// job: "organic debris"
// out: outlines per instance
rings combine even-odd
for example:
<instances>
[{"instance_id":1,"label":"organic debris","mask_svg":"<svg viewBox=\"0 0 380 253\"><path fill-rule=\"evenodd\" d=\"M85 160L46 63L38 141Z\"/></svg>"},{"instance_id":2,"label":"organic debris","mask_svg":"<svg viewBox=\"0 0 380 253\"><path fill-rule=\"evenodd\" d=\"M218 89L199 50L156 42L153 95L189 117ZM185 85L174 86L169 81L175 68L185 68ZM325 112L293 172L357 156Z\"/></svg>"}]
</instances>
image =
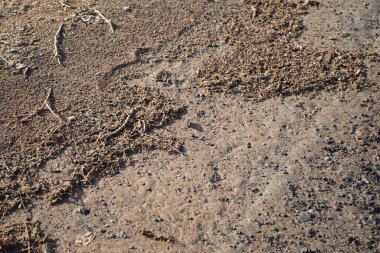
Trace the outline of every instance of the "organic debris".
<instances>
[{"instance_id":1,"label":"organic debris","mask_svg":"<svg viewBox=\"0 0 380 253\"><path fill-rule=\"evenodd\" d=\"M21 122L25 122L29 120L34 116L39 114L40 112L44 110L45 107L50 111L52 115L58 119L61 124L67 121L65 120L56 112L52 103L52 94L52 88L50 87L48 91L48 94L42 106L38 108L37 109L36 111L25 118L21 119Z\"/></svg>"},{"instance_id":2,"label":"organic debris","mask_svg":"<svg viewBox=\"0 0 380 253\"><path fill-rule=\"evenodd\" d=\"M61 0L59 0L60 5L62 6L64 11L67 11L67 9L73 8L73 7L65 3L65 1Z\"/></svg>"},{"instance_id":3,"label":"organic debris","mask_svg":"<svg viewBox=\"0 0 380 253\"><path fill-rule=\"evenodd\" d=\"M214 92L239 93L251 99L260 101L280 94L286 95L317 91L323 89L340 91L348 89L357 89L369 85L366 81L366 69L365 60L376 60L378 56L361 53L353 54L347 53L334 48L326 50L304 47L297 43L296 38L303 32L302 17L307 11L309 4L297 3L289 1L244 1L252 4L251 8L254 12L255 19L251 20L251 12L243 11L239 17L234 19L233 24L239 29L226 30L227 37L239 36L239 40L233 41L226 41L229 49L223 54L218 54L204 61L196 80L203 87ZM249 21L252 25L246 25Z\"/></svg>"},{"instance_id":4,"label":"organic debris","mask_svg":"<svg viewBox=\"0 0 380 253\"><path fill-rule=\"evenodd\" d=\"M6 224L0 226L0 252L13 252L44 253L51 252L52 250L48 243L46 236L42 232L37 221L33 223L28 222L21 224Z\"/></svg>"},{"instance_id":5,"label":"organic debris","mask_svg":"<svg viewBox=\"0 0 380 253\"><path fill-rule=\"evenodd\" d=\"M84 244L82 245L87 246L95 239L96 235L96 234L92 232L88 232L84 234L85 235L80 236L75 240L75 244Z\"/></svg>"},{"instance_id":6,"label":"organic debris","mask_svg":"<svg viewBox=\"0 0 380 253\"><path fill-rule=\"evenodd\" d=\"M129 113L125 120L124 121L122 125L115 130L110 133L107 134L100 137L100 139L106 139L114 137L120 134L124 129L127 125L129 123L130 119L136 111L136 108L132 108Z\"/></svg>"},{"instance_id":7,"label":"organic debris","mask_svg":"<svg viewBox=\"0 0 380 253\"><path fill-rule=\"evenodd\" d=\"M175 238L173 236L166 234L156 234L149 230L143 230L142 235L146 237L157 241L161 241L169 243L175 243Z\"/></svg>"},{"instance_id":8,"label":"organic debris","mask_svg":"<svg viewBox=\"0 0 380 253\"><path fill-rule=\"evenodd\" d=\"M57 59L59 64L63 63L62 62L60 52L59 45L61 38L62 40L62 36L63 28L64 24L62 23L59 27L55 35L54 40L54 55Z\"/></svg>"},{"instance_id":9,"label":"organic debris","mask_svg":"<svg viewBox=\"0 0 380 253\"><path fill-rule=\"evenodd\" d=\"M90 115L94 115L101 120L94 121L92 117L80 116L70 126L64 125L40 139L34 139L35 144L29 147L17 148L8 153L0 154L0 160L9 170L0 183L0 211L4 216L19 207L22 208L21 202L30 203L34 200L44 198L53 204L59 202L76 187L88 185L104 176L114 174L125 167L130 155L145 149L163 149L175 152L180 152L180 146L174 137L160 136L155 136L152 131L165 125L180 116L183 112L184 107L179 105L172 101L165 98L152 88L128 87L128 89L120 89L118 93L122 97L119 104L115 109L114 116L109 112L101 111L98 106L94 106ZM60 173L55 173L55 180L51 178L51 170L46 169L48 161L54 159L64 152L73 166ZM110 122L118 122L120 109L130 112L121 126L116 127L110 126ZM34 121L30 120L22 124L29 124ZM47 99L50 97L51 91L50 89ZM109 94L116 99L115 94Z\"/></svg>"},{"instance_id":10,"label":"organic debris","mask_svg":"<svg viewBox=\"0 0 380 253\"><path fill-rule=\"evenodd\" d=\"M112 33L114 32L114 26L111 20L107 19L101 12L94 8L95 9L93 9L95 13L109 25Z\"/></svg>"}]
</instances>

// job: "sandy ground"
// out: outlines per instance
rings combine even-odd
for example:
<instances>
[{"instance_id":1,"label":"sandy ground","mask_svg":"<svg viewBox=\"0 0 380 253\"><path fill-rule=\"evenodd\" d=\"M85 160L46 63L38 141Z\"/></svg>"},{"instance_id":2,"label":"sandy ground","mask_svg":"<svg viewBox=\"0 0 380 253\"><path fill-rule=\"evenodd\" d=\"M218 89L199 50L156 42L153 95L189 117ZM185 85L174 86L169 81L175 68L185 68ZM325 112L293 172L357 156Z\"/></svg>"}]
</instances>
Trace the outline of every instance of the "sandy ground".
<instances>
[{"instance_id":1,"label":"sandy ground","mask_svg":"<svg viewBox=\"0 0 380 253\"><path fill-rule=\"evenodd\" d=\"M380 252L379 237L380 122L379 89L380 73L379 62L365 59L365 86L357 90L321 87L274 95L263 92L265 99L256 99L233 87L231 91L210 89L198 84L201 69L210 64L208 59L229 57L229 45L212 46L224 39L206 25L219 22L231 12L256 1L215 1L194 1L194 5L175 1L112 1L65 1L78 9L64 11L59 3L44 1L22 1L0 2L0 55L5 59L0 67L0 127L1 177L2 225L38 221L53 252L358 252ZM302 34L291 39L306 50L341 50L347 54L380 54L380 3L375 0L326 1L311 5L303 19ZM136 122L122 135L97 148L96 137L120 126L126 105L128 109L136 105L145 105L150 113L133 116ZM42 104L50 87L54 87L55 110L65 120L75 115L74 124L54 130L59 121L49 110L34 116L26 123L19 123L19 115L28 115ZM68 14L81 11L78 6L94 6L116 25L112 34L109 26L100 20L69 22L79 17ZM61 49L62 65L58 65L53 50L55 34L62 20L66 25ZM64 189L65 181L71 182L70 188L51 205L56 190ZM94 172L84 165L103 164L103 156L113 160ZM136 135L135 128L142 129L142 119L149 123L147 134ZM26 245L16 245L11 249L0 249L4 252L16 252ZM93 13L83 12L82 19L94 18ZM163 124L157 124L155 118L167 118ZM82 166L84 175L76 175L78 166ZM232 76L241 74L232 65ZM124 149L115 161L113 153ZM24 230L17 240L25 241ZM196 20L202 13L206 21ZM88 243L80 238L87 234ZM178 40L177 33L186 34ZM230 69L217 64L224 71ZM42 189L36 190L37 181Z\"/></svg>"}]
</instances>

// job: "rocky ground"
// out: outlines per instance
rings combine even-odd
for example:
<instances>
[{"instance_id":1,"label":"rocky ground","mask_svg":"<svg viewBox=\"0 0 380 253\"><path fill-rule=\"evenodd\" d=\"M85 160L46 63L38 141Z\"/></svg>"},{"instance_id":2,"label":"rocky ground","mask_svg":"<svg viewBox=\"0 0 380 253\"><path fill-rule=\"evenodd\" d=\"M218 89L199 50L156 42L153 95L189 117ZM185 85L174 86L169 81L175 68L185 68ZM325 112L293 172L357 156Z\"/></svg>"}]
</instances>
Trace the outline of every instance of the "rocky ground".
<instances>
[{"instance_id":1,"label":"rocky ground","mask_svg":"<svg viewBox=\"0 0 380 253\"><path fill-rule=\"evenodd\" d=\"M190 1L163 0L157 1L27 1L0 1L0 98L0 241L0 252L314 252L379 252L380 114L379 102L380 4L377 0L299 1L202 0Z\"/></svg>"}]
</instances>

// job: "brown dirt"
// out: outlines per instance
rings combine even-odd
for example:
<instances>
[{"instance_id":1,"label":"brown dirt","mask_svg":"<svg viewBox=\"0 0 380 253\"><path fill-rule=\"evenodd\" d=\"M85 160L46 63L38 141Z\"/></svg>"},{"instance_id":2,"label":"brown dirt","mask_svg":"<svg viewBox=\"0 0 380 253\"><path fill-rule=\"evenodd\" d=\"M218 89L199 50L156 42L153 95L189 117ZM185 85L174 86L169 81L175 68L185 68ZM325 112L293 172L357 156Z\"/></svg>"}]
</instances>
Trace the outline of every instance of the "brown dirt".
<instances>
[{"instance_id":1,"label":"brown dirt","mask_svg":"<svg viewBox=\"0 0 380 253\"><path fill-rule=\"evenodd\" d=\"M30 1L0 2L0 123L0 252L20 251L43 252L284 252L379 252L380 115L378 102L380 74L379 62L380 6L377 0L359 1L249 1L198 0L194 1L63 1ZM112 22L114 30L97 14L94 7Z\"/></svg>"}]
</instances>

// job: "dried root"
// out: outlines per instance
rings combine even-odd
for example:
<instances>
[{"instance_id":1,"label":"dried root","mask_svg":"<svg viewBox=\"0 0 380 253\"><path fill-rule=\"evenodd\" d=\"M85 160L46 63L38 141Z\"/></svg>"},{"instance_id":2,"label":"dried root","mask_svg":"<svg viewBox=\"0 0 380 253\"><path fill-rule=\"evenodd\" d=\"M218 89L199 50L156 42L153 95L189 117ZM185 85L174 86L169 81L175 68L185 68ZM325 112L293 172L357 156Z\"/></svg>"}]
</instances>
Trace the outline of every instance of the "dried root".
<instances>
[{"instance_id":1,"label":"dried root","mask_svg":"<svg viewBox=\"0 0 380 253\"><path fill-rule=\"evenodd\" d=\"M40 112L46 107L53 115L55 117L61 122L59 123L64 123L66 122L62 117L57 114L53 108L52 103L51 105L52 88L50 87L46 98L44 101L43 105L39 108L32 114L22 119L21 118L21 122L25 122L29 120L31 118L36 115Z\"/></svg>"},{"instance_id":2,"label":"dried root","mask_svg":"<svg viewBox=\"0 0 380 253\"><path fill-rule=\"evenodd\" d=\"M53 109L50 102L50 98L52 93L52 89L50 86L49 91L47 97L45 100L44 104L53 115L54 116L61 122L59 123L63 123L66 121L62 119L61 116L58 115Z\"/></svg>"},{"instance_id":3,"label":"dried root","mask_svg":"<svg viewBox=\"0 0 380 253\"><path fill-rule=\"evenodd\" d=\"M109 24L112 34L114 31L114 26L111 20L107 19L103 14L96 9L95 8L93 9L96 14L107 23Z\"/></svg>"},{"instance_id":4,"label":"dried root","mask_svg":"<svg viewBox=\"0 0 380 253\"><path fill-rule=\"evenodd\" d=\"M54 56L57 57L59 65L60 64L62 63L61 61L61 57L59 51L59 42L61 38L62 33L64 24L62 23L59 27L55 35L54 42Z\"/></svg>"},{"instance_id":5,"label":"dried root","mask_svg":"<svg viewBox=\"0 0 380 253\"><path fill-rule=\"evenodd\" d=\"M112 132L103 136L100 137L99 140L106 140L110 138L112 138L120 134L128 124L130 120L130 119L133 115L139 108L132 108L129 113L128 115L121 126Z\"/></svg>"}]
</instances>

